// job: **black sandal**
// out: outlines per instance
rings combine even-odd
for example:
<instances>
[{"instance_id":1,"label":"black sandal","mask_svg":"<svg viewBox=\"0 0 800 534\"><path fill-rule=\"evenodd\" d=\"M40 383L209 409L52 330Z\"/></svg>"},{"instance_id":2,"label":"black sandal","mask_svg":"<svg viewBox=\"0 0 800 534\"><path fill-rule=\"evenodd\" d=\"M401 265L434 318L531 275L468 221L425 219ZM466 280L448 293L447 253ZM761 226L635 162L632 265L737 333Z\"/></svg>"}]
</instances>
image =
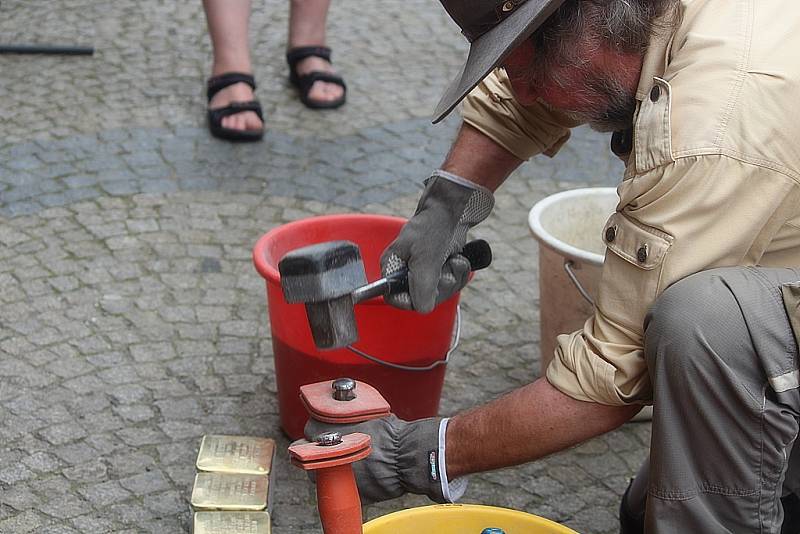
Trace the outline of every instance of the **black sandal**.
<instances>
[{"instance_id":1,"label":"black sandal","mask_svg":"<svg viewBox=\"0 0 800 534\"><path fill-rule=\"evenodd\" d=\"M233 141L257 141L263 138L264 129L256 130L242 130L223 127L221 123L223 118L232 115L245 111L254 111L263 124L263 114L261 106L258 100L253 100L246 102L231 102L228 106L208 110L208 119L209 129L212 135L218 138ZM256 86L254 78L251 74L230 72L209 78L207 82L207 97L209 102L220 90L237 83L247 83L255 92Z\"/></svg>"},{"instance_id":2,"label":"black sandal","mask_svg":"<svg viewBox=\"0 0 800 534\"><path fill-rule=\"evenodd\" d=\"M288 50L286 56L290 69L289 82L299 90L301 102L308 107L314 109L333 109L342 106L346 100L346 86L341 76L331 73L319 71L315 71L299 76L296 71L297 63L309 57L318 57L331 63L331 49L323 46L308 46L304 47L298 47ZM342 87L343 93L341 98L331 101L323 101L311 99L307 96L315 81L321 81L338 85Z\"/></svg>"}]
</instances>

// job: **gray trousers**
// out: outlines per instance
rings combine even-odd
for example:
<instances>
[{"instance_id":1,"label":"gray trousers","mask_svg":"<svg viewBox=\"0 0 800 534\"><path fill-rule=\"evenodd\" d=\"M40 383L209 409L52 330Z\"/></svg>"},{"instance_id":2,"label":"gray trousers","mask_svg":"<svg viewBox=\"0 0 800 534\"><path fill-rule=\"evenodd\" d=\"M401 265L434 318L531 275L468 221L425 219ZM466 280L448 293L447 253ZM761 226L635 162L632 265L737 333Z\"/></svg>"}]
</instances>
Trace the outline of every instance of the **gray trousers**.
<instances>
[{"instance_id":1,"label":"gray trousers","mask_svg":"<svg viewBox=\"0 0 800 534\"><path fill-rule=\"evenodd\" d=\"M647 534L781 533L784 515L780 497L794 493L800 495L800 446L795 447L800 413L800 390L798 386L798 346L781 293L782 285L800 281L800 269L736 268L714 269L693 275L671 286L654 304L645 322L645 354L654 391L654 408L650 456L629 488L622 506Z\"/></svg>"}]
</instances>

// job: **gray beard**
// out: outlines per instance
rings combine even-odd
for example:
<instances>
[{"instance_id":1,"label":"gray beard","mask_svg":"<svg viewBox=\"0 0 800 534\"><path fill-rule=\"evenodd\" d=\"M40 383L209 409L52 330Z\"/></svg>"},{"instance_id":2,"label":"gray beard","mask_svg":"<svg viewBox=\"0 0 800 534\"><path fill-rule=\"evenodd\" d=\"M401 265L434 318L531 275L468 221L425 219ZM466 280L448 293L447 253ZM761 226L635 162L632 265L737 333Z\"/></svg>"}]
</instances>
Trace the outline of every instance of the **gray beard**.
<instances>
[{"instance_id":1,"label":"gray beard","mask_svg":"<svg viewBox=\"0 0 800 534\"><path fill-rule=\"evenodd\" d=\"M608 104L604 109L585 111L560 110L570 119L587 124L593 129L600 132L611 132L628 129L632 126L637 103L635 97L635 93L626 89L616 80L608 76L596 75L589 75L587 79L587 90L596 95L602 95Z\"/></svg>"}]
</instances>

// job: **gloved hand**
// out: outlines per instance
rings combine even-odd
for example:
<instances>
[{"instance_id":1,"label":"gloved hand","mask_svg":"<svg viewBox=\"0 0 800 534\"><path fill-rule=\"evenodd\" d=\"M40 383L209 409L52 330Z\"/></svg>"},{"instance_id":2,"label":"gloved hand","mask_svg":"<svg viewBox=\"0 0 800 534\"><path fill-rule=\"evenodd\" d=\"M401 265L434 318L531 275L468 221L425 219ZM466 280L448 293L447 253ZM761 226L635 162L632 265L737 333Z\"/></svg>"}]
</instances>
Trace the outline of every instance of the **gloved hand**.
<instances>
[{"instance_id":1,"label":"gloved hand","mask_svg":"<svg viewBox=\"0 0 800 534\"><path fill-rule=\"evenodd\" d=\"M372 451L368 457L352 464L362 502L366 504L392 499L407 493L422 494L439 503L446 502L442 490L438 456L440 418L432 418L408 422L401 420L392 414L386 417L355 424L329 424L310 419L304 430L306 438L311 441L317 436L325 432L334 431L345 435L356 431L370 435Z\"/></svg>"},{"instance_id":2,"label":"gloved hand","mask_svg":"<svg viewBox=\"0 0 800 534\"><path fill-rule=\"evenodd\" d=\"M459 253L465 245L467 230L487 218L495 203L491 191L456 175L438 169L425 182L426 186L413 217L405 224L398 237L386 249L380 258L384 277L408 265L409 291L384 297L389 304L405 309L412 309L422 313L428 313L440 302L446 300L466 285L470 270L470 262Z\"/></svg>"}]
</instances>

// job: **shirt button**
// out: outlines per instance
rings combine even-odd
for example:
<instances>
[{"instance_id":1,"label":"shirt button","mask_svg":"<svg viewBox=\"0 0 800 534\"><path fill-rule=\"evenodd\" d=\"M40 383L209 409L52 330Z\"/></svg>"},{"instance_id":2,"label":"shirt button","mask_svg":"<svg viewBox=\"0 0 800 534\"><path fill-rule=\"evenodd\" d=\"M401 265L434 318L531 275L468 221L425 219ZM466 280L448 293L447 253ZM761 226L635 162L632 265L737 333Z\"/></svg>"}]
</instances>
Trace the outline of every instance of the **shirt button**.
<instances>
[{"instance_id":1,"label":"shirt button","mask_svg":"<svg viewBox=\"0 0 800 534\"><path fill-rule=\"evenodd\" d=\"M651 89L650 96L650 100L655 103L659 100L661 93L660 86L656 85Z\"/></svg>"},{"instance_id":2,"label":"shirt button","mask_svg":"<svg viewBox=\"0 0 800 534\"><path fill-rule=\"evenodd\" d=\"M607 242L613 242L616 236L616 228L615 226L611 226L606 229L605 236Z\"/></svg>"},{"instance_id":3,"label":"shirt button","mask_svg":"<svg viewBox=\"0 0 800 534\"><path fill-rule=\"evenodd\" d=\"M639 263L644 263L647 259L648 254L647 245L641 245L637 251L637 259Z\"/></svg>"}]
</instances>

